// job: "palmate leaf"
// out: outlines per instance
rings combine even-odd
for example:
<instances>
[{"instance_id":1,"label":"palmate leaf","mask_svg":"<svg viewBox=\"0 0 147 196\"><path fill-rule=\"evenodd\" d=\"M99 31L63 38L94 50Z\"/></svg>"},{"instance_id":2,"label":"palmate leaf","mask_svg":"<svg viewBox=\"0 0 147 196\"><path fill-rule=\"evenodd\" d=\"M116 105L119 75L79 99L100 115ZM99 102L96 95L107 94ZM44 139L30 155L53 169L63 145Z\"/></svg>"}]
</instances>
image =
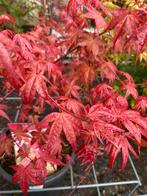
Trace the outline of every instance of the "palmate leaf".
<instances>
[{"instance_id":1,"label":"palmate leaf","mask_svg":"<svg viewBox=\"0 0 147 196\"><path fill-rule=\"evenodd\" d=\"M108 26L107 25L106 31L109 30L114 29L115 33L115 35L113 39L113 48L122 48L123 46L123 51L126 50L130 53L132 51L136 51L137 53L141 53L145 44L146 40L146 34L147 36L146 27L146 20L145 18L147 14L145 9L139 9L134 10L129 13L128 10L124 9L118 9L113 13L113 17L112 20ZM119 45L121 46L117 46L118 45Z\"/></svg>"},{"instance_id":2,"label":"palmate leaf","mask_svg":"<svg viewBox=\"0 0 147 196\"><path fill-rule=\"evenodd\" d=\"M97 143L97 145L92 144L88 145L90 144L83 144L78 148L77 155L78 153L78 158L82 161L82 165L88 165L88 167L92 165L93 163L94 165L94 162L97 156L99 156L100 152L100 147Z\"/></svg>"},{"instance_id":3,"label":"palmate leaf","mask_svg":"<svg viewBox=\"0 0 147 196\"><path fill-rule=\"evenodd\" d=\"M104 100L112 96L113 94L113 89L110 85L103 83L101 84L96 85L94 88L91 89L91 90L93 98L95 101L100 100Z\"/></svg>"},{"instance_id":4,"label":"palmate leaf","mask_svg":"<svg viewBox=\"0 0 147 196\"><path fill-rule=\"evenodd\" d=\"M138 125L135 124L131 121L126 119L126 120L123 121L123 124L124 126L131 134L136 140L138 143L139 145L141 142L141 131Z\"/></svg>"},{"instance_id":5,"label":"palmate leaf","mask_svg":"<svg viewBox=\"0 0 147 196\"><path fill-rule=\"evenodd\" d=\"M14 183L18 183L18 182L20 183L20 187L24 194L25 195L27 195L28 188L29 182L30 182L36 185L42 185L43 183L42 173L41 168L35 168L34 164L31 162L30 161L29 166L28 164L25 168L23 165L19 164L19 165L10 166L17 172L13 175L12 179Z\"/></svg>"},{"instance_id":6,"label":"palmate leaf","mask_svg":"<svg viewBox=\"0 0 147 196\"><path fill-rule=\"evenodd\" d=\"M27 60L33 60L32 49L33 49L30 43L25 36L25 35L16 34L13 38L13 43L19 47L19 51L17 52L20 52L23 58Z\"/></svg>"},{"instance_id":7,"label":"palmate leaf","mask_svg":"<svg viewBox=\"0 0 147 196\"><path fill-rule=\"evenodd\" d=\"M117 145L114 140L115 136L115 134L113 133L119 132L117 133L121 133L123 130L120 128L110 123L106 123L105 121L98 121L94 123L93 126L94 134L95 132L96 136L101 142L102 144L105 141L111 142L113 144L117 146Z\"/></svg>"},{"instance_id":8,"label":"palmate leaf","mask_svg":"<svg viewBox=\"0 0 147 196\"><path fill-rule=\"evenodd\" d=\"M103 79L103 77L108 79L110 82L113 82L116 78L117 69L115 64L111 61L105 62L107 61L101 61L99 66L98 66L102 77Z\"/></svg>"},{"instance_id":9,"label":"palmate leaf","mask_svg":"<svg viewBox=\"0 0 147 196\"><path fill-rule=\"evenodd\" d=\"M94 133L95 131L96 136L99 140L100 141L106 140L107 144L106 151L108 155L110 152L110 165L111 169L117 156L121 151L122 153L122 164L120 170L121 171L123 170L127 162L129 154L130 150L136 158L138 156L137 155L131 146L129 142L130 139L134 141L139 145L141 144L141 137L142 135L146 137L147 137L147 122L145 118L140 115L140 113L132 110L127 109L127 107L122 108L122 106L119 108L114 108L116 107L113 103L113 107L108 108L103 106L102 104L96 104L91 107L89 111L88 116L91 120L95 121L97 121L93 123ZM117 101L116 104L117 106Z\"/></svg>"},{"instance_id":10,"label":"palmate leaf","mask_svg":"<svg viewBox=\"0 0 147 196\"><path fill-rule=\"evenodd\" d=\"M10 55L8 51L2 42L0 42L0 62L3 67L5 72L4 71L4 75L7 79L8 77L8 80L14 88L19 89L20 85L20 82L17 74L14 67L13 68L11 57L10 59ZM6 38L7 40L7 37Z\"/></svg>"},{"instance_id":11,"label":"palmate leaf","mask_svg":"<svg viewBox=\"0 0 147 196\"><path fill-rule=\"evenodd\" d=\"M84 17L92 19L94 19L96 27L99 31L100 28L104 28L108 25L107 24L104 19L101 13L102 12L100 12L94 8L92 7L87 7L87 9L88 13L84 14Z\"/></svg>"},{"instance_id":12,"label":"palmate leaf","mask_svg":"<svg viewBox=\"0 0 147 196\"><path fill-rule=\"evenodd\" d=\"M141 55L142 52L144 52L146 46L147 34L147 25L145 22L145 24L138 28L137 29L135 33L134 33L130 39L131 40L124 41L123 46L124 44L124 49L127 49L130 55L131 51L135 51L137 54Z\"/></svg>"},{"instance_id":13,"label":"palmate leaf","mask_svg":"<svg viewBox=\"0 0 147 196\"><path fill-rule=\"evenodd\" d=\"M95 56L95 59L97 59L97 55L99 55L103 45L101 40L99 39L101 38L95 37L94 36L92 33L84 33L81 38L79 42L79 46L86 47L87 51L88 51L93 54L94 58Z\"/></svg>"},{"instance_id":14,"label":"palmate leaf","mask_svg":"<svg viewBox=\"0 0 147 196\"><path fill-rule=\"evenodd\" d=\"M26 103L31 103L37 92L42 98L43 98L47 99L48 97L48 92L46 84L46 80L47 80L45 76L42 73L36 74L36 72L32 73L31 73L28 79L22 87L21 86L20 93L23 99Z\"/></svg>"},{"instance_id":15,"label":"palmate leaf","mask_svg":"<svg viewBox=\"0 0 147 196\"><path fill-rule=\"evenodd\" d=\"M73 17L76 16L76 13L79 8L81 9L83 8L83 4L86 8L92 8L91 5L93 5L96 7L101 8L102 11L104 11L102 12L109 16L111 16L111 14L103 4L98 0L68 0L68 3L66 9L67 13L71 13L69 12L71 11Z\"/></svg>"},{"instance_id":16,"label":"palmate leaf","mask_svg":"<svg viewBox=\"0 0 147 196\"><path fill-rule=\"evenodd\" d=\"M20 182L22 190L26 193L28 188L28 182L36 184L40 184L47 175L46 168L46 163L58 165L64 165L61 160L63 160L63 147L68 146L71 150L76 151L83 164L93 164L96 158L100 153L100 147L106 145L106 151L110 156L110 167L112 167L117 156L122 153L122 160L121 171L125 167L130 151L137 157L137 155L130 144L130 141L135 141L139 147L142 135L147 137L147 119L142 117L137 111L129 110L129 105L127 99L131 94L137 101L135 109L145 112L146 108L146 103L142 102L138 102L138 96L133 79L130 75L124 72L118 71L116 67L111 60L116 54L117 50L122 52L126 51L129 53L133 51L138 53L143 51L145 47L146 35L146 24L144 24L146 13L145 9L134 10L137 8L129 9L117 9L117 6L112 9L107 8L104 1L96 0L69 0L67 7L68 15L63 11L57 13L59 21L44 20L38 24L33 31L22 34L17 34L6 31L0 32L0 72L4 77L4 81L9 83L5 85L7 90L12 89L17 90L22 99L22 112L24 119L32 122L31 126L22 126L18 123L14 124L9 124L9 128L12 134L13 139L19 141L29 142L29 144L20 146L17 157L21 157L21 163L13 168L17 171L13 177L14 182ZM3 136L0 139L1 144L0 149L0 154L8 154L11 142ZM59 111L46 115L46 112L53 112L46 107L47 103ZM90 29L89 19L93 19L96 24L94 28ZM0 111L0 115L6 118L8 117L3 113L4 108L1 106ZM113 90L113 83L116 79L117 87L117 92ZM126 93L124 97L120 96L121 90ZM38 123L43 114L47 116ZM53 30L51 33L55 35L49 35L49 29ZM56 95L55 101L50 97ZM119 55L123 59L124 55Z\"/></svg>"},{"instance_id":17,"label":"palmate leaf","mask_svg":"<svg viewBox=\"0 0 147 196\"><path fill-rule=\"evenodd\" d=\"M61 135L62 131L63 131L65 135L67 140L71 145L74 150L76 146L76 129L77 127L76 123L77 121L74 117L67 113L63 112L59 113L57 112L53 112L45 117L39 124L40 127L47 127L48 129L48 125L50 122L51 126L49 133L48 142L48 146L51 152L51 154L58 153L56 152L61 152L61 146L59 145L60 143L57 144L56 142L59 141L57 142L61 141ZM55 153L53 149L56 149L56 151ZM57 147L59 148L55 148L55 146ZM57 145L59 146L56 146Z\"/></svg>"},{"instance_id":18,"label":"palmate leaf","mask_svg":"<svg viewBox=\"0 0 147 196\"><path fill-rule=\"evenodd\" d=\"M47 78L41 73L39 74L37 74L35 85L37 93L38 93L38 95L45 99L47 99L49 95L48 96L48 91L46 83L47 82Z\"/></svg>"},{"instance_id":19,"label":"palmate leaf","mask_svg":"<svg viewBox=\"0 0 147 196\"><path fill-rule=\"evenodd\" d=\"M137 99L138 95L138 92L136 88L135 83L132 77L129 73L122 71L119 71L119 73L127 79L123 80L122 87L121 86L122 90L125 90L125 96L126 98L131 95L133 97L135 98L133 99Z\"/></svg>"},{"instance_id":20,"label":"palmate leaf","mask_svg":"<svg viewBox=\"0 0 147 196\"><path fill-rule=\"evenodd\" d=\"M28 80L29 81L25 81L27 82L21 87L20 92L20 93L22 97L24 101L25 99L25 102L31 102L35 96L36 92L35 86L36 74L32 74Z\"/></svg>"},{"instance_id":21,"label":"palmate leaf","mask_svg":"<svg viewBox=\"0 0 147 196\"><path fill-rule=\"evenodd\" d=\"M35 166L36 164L36 168L40 168L41 172L42 172L42 176L45 177L47 176L46 163L43 159L39 158L36 160Z\"/></svg>"},{"instance_id":22,"label":"palmate leaf","mask_svg":"<svg viewBox=\"0 0 147 196\"><path fill-rule=\"evenodd\" d=\"M126 92L125 96L126 98L130 96L130 94L133 98L134 96L134 99L137 99L138 95L138 93L137 89L136 89L134 84L130 83L132 84L127 83L129 84L123 85L123 90L124 88Z\"/></svg>"},{"instance_id":23,"label":"palmate leaf","mask_svg":"<svg viewBox=\"0 0 147 196\"><path fill-rule=\"evenodd\" d=\"M124 168L125 167L128 160L129 154L131 151L133 155L137 158L138 158L138 156L130 144L127 138L127 137L121 135L117 135L117 137L115 137L115 144L116 142L117 146L112 145L114 144L109 143L106 145L106 149L105 150L108 155L110 152L110 166L111 170L114 164L114 162L116 158L119 153L122 153L122 162L120 170L120 172L122 172Z\"/></svg>"},{"instance_id":24,"label":"palmate leaf","mask_svg":"<svg viewBox=\"0 0 147 196\"><path fill-rule=\"evenodd\" d=\"M111 131L114 133L125 133L127 134L140 145L141 141L141 135L146 135L145 132L147 133L147 124L146 119L141 116L139 112L133 111L126 108L126 105L123 109L122 106L124 105L120 105L120 109L118 106L119 106L116 101L116 106L113 104L112 106L114 107L110 108L105 107L101 104L97 104L92 106L89 111L88 116L91 120L96 121L98 122L96 123L101 125L100 121L101 122L105 122L104 126L103 126L107 131L108 135L104 135L107 141L112 141L111 137L109 138L109 132L111 136ZM104 130L102 128L100 131L100 128L101 126L96 125L98 126L95 126L95 131L96 133L96 127L98 127L97 129L99 129L99 134L100 133ZM102 133L105 134L105 131Z\"/></svg>"},{"instance_id":25,"label":"palmate leaf","mask_svg":"<svg viewBox=\"0 0 147 196\"><path fill-rule=\"evenodd\" d=\"M29 133L28 131L28 127L31 125L28 123L10 123L9 122L8 127L13 134L15 139L16 138L18 141L22 141L22 139L27 142L30 141L31 136L27 133Z\"/></svg>"},{"instance_id":26,"label":"palmate leaf","mask_svg":"<svg viewBox=\"0 0 147 196\"><path fill-rule=\"evenodd\" d=\"M18 166L10 166L17 172L13 175L12 180L14 183L20 182L18 183L20 183L20 187L24 194L24 196L28 195L27 194L28 188L29 188L28 183L28 175L27 170L25 170L24 166L20 165Z\"/></svg>"},{"instance_id":27,"label":"palmate leaf","mask_svg":"<svg viewBox=\"0 0 147 196\"><path fill-rule=\"evenodd\" d=\"M57 165L63 166L65 164L53 156L49 153L48 154L48 149L45 151L40 151L40 154L41 160L45 160L43 161L50 163L48 164Z\"/></svg>"},{"instance_id":28,"label":"palmate leaf","mask_svg":"<svg viewBox=\"0 0 147 196\"><path fill-rule=\"evenodd\" d=\"M42 185L44 182L44 178L46 178L48 174L46 168L46 163L48 162L49 164L58 165L64 165L61 161L51 155L46 151L40 151L42 150L38 151L38 154L35 160L32 161L26 157L17 165L11 166L12 169L16 171L12 178L13 182L15 183L19 182L20 183L20 187L24 194L26 194L28 189L28 184L31 183L35 185ZM24 161L26 158L27 160L28 161Z\"/></svg>"},{"instance_id":29,"label":"palmate leaf","mask_svg":"<svg viewBox=\"0 0 147 196\"><path fill-rule=\"evenodd\" d=\"M62 74L61 71L57 65L50 62L49 61L46 65L48 73L49 80L51 77L53 80L54 83L57 79L58 78L62 78Z\"/></svg>"},{"instance_id":30,"label":"palmate leaf","mask_svg":"<svg viewBox=\"0 0 147 196\"><path fill-rule=\"evenodd\" d=\"M84 105L80 102L74 99L67 98L65 97L61 97L60 100L62 100L61 105L69 111L73 112L74 113L79 115L83 113L85 113L85 109Z\"/></svg>"},{"instance_id":31,"label":"palmate leaf","mask_svg":"<svg viewBox=\"0 0 147 196\"><path fill-rule=\"evenodd\" d=\"M66 97L73 97L77 99L81 99L79 97L79 92L81 89L81 87L80 86L76 84L76 80L75 79L71 81L69 80L65 80L62 82L62 86L64 93Z\"/></svg>"},{"instance_id":32,"label":"palmate leaf","mask_svg":"<svg viewBox=\"0 0 147 196\"><path fill-rule=\"evenodd\" d=\"M79 65L79 69L77 71L79 75L79 78L82 82L83 83L86 85L87 85L91 84L94 80L96 75L96 70L95 72L94 68L89 65L85 63L86 64L83 64Z\"/></svg>"},{"instance_id":33,"label":"palmate leaf","mask_svg":"<svg viewBox=\"0 0 147 196\"><path fill-rule=\"evenodd\" d=\"M114 98L112 93L112 96L111 96L103 103L107 106L105 107L113 108L111 107L124 108L122 109L127 110L129 105L128 102L125 97L118 95Z\"/></svg>"},{"instance_id":34,"label":"palmate leaf","mask_svg":"<svg viewBox=\"0 0 147 196\"><path fill-rule=\"evenodd\" d=\"M128 110L123 113L125 114L122 114L122 117L125 122L125 119L127 119L132 122L133 122L136 127L137 125L136 129L138 129L138 133L137 130L134 130L134 132L133 137L137 137L136 134L139 135L137 134L142 134L143 136L147 138L147 122L146 118L141 116L139 112ZM124 123L123 120L122 123ZM140 142L139 143L140 145Z\"/></svg>"},{"instance_id":35,"label":"palmate leaf","mask_svg":"<svg viewBox=\"0 0 147 196\"><path fill-rule=\"evenodd\" d=\"M137 100L135 105L135 109L139 111L140 109L144 114L147 108L147 97L145 96L139 96Z\"/></svg>"}]
</instances>

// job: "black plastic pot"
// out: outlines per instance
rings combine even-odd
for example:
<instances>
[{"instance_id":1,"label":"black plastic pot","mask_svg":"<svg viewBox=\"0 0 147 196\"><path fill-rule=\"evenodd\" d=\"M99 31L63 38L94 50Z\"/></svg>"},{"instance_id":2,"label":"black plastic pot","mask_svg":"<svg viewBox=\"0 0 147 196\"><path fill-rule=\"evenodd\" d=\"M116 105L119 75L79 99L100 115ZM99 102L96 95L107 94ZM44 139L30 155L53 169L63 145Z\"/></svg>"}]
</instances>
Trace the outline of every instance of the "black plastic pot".
<instances>
[{"instance_id":1,"label":"black plastic pot","mask_svg":"<svg viewBox=\"0 0 147 196\"><path fill-rule=\"evenodd\" d=\"M61 169L55 173L46 178L44 184L43 188L54 187L62 186L63 184L63 180L68 171L70 167L70 162L69 164ZM48 196L60 196L60 191L51 191L45 192L47 191L43 192L41 191L39 192L33 192L27 194L30 196L35 196L33 195L41 196L43 195ZM11 183L12 183L12 176L7 172L0 166L0 173L3 178ZM16 185L17 187L19 186L17 185ZM34 187L33 190L35 187L34 185ZM31 186L32 188L32 185Z\"/></svg>"}]
</instances>

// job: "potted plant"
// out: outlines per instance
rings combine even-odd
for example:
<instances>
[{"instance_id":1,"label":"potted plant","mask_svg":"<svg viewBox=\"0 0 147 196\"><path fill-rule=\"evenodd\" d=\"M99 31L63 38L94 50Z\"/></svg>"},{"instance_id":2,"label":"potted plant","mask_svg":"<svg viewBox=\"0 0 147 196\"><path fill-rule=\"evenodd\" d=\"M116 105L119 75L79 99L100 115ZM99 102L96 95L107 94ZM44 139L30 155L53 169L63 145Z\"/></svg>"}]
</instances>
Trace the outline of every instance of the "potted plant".
<instances>
[{"instance_id":1,"label":"potted plant","mask_svg":"<svg viewBox=\"0 0 147 196\"><path fill-rule=\"evenodd\" d=\"M130 74L117 68L117 62L125 62L126 58L130 59L133 54L138 60L146 49L146 26L145 21L146 15L145 4L141 1L133 1L133 3L125 4L123 8L115 3L105 1L91 0L86 1L78 0L69 0L66 6L59 4L55 7L53 18L46 18L39 23L31 32L20 34L7 30L0 32L0 73L3 77L2 82L5 95L1 98L1 102L8 96L13 92L17 93L21 98L22 104L18 122L14 123L8 122L9 133L8 137L4 132L1 136L0 155L4 158L10 155L14 146L16 160L16 165L11 166L15 171L12 178L14 182L19 183L23 193L27 192L29 183L42 185L48 174L46 167L49 163L53 167L66 165L73 151L81 161L83 165L91 165L94 163L96 156L99 156L101 147L105 149L106 154L110 156L110 167L111 169L117 156L122 153L122 163L120 171L123 171L128 159L130 152L137 158L139 153L134 150L130 142L136 142L137 146L140 147L142 136L147 137L147 123L145 115L147 105L146 96L139 96L134 80ZM4 111L5 106L1 103L0 107L0 115L10 121L10 119ZM13 22L12 18L7 16L6 20Z\"/></svg>"}]
</instances>

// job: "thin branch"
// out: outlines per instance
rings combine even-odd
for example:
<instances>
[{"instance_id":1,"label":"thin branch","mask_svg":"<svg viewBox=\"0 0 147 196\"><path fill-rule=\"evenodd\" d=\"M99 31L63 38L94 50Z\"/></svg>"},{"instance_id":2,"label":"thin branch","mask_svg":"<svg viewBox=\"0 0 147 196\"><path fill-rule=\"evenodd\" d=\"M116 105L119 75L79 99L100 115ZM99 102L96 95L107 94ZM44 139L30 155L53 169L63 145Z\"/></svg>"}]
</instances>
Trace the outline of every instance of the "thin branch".
<instances>
[{"instance_id":1,"label":"thin branch","mask_svg":"<svg viewBox=\"0 0 147 196\"><path fill-rule=\"evenodd\" d=\"M11 89L10 92L8 92L5 96L1 97L0 98L0 102L1 102L7 98L14 90L15 89Z\"/></svg>"},{"instance_id":2,"label":"thin branch","mask_svg":"<svg viewBox=\"0 0 147 196\"><path fill-rule=\"evenodd\" d=\"M81 47L79 46L77 46L73 48L71 46L66 53L67 54L63 54L65 55L59 57L58 59L54 61L54 63L58 63L60 61L64 59L72 52Z\"/></svg>"}]
</instances>

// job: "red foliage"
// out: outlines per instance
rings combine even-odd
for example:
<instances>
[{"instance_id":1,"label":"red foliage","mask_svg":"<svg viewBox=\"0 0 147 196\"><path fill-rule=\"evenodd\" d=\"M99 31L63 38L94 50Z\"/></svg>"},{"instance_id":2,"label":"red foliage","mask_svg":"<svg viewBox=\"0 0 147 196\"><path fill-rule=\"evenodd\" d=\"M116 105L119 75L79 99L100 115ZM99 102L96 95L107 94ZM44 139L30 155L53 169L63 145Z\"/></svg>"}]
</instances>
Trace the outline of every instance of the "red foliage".
<instances>
[{"instance_id":1,"label":"red foliage","mask_svg":"<svg viewBox=\"0 0 147 196\"><path fill-rule=\"evenodd\" d=\"M5 135L1 135L0 140L2 144L0 148L0 155L9 154L12 142L19 147L17 157L21 158L20 163L12 168L16 171L13 177L14 182L20 182L20 186L23 192L27 192L29 182L36 184L42 184L47 175L46 168L47 163L59 165L64 165L63 161L65 157L63 153L63 149L68 146L76 153L83 164L93 164L96 157L100 155L100 148L105 148L106 154L110 155L110 167L112 168L114 162L118 154L122 153L122 163L120 171L124 169L131 151L136 158L138 156L131 146L130 141L134 141L139 147L142 135L147 137L147 128L146 113L147 103L146 96L142 97L138 95L135 83L133 79L128 73L118 70L111 57L119 52L126 52L139 55L146 49L145 43L147 38L146 25L146 11L144 7L134 8L117 8L111 9L105 5L102 1L94 0L69 0L66 9L57 12L59 23L56 17L53 19L44 19L30 32L22 34L17 34L11 31L7 30L0 32L0 74L3 78L3 88L6 92L6 98L8 92L15 91L22 98L22 106L19 121L16 123L9 123L8 127L12 134L12 141ZM9 116L2 110L6 109L4 105L0 103L0 115L10 121ZM14 24L12 18L6 15L0 17L1 24L8 20ZM136 101L134 109L131 109L128 99L132 96ZM114 82L119 82L119 91L114 90ZM94 27L90 28L89 21L94 21Z\"/></svg>"},{"instance_id":2,"label":"red foliage","mask_svg":"<svg viewBox=\"0 0 147 196\"><path fill-rule=\"evenodd\" d=\"M3 156L1 155L6 154L10 156L13 155L10 153L12 153L11 149L13 145L12 140L9 138L7 136L4 132L2 135L1 133L0 140L0 144L1 142L0 149L0 156Z\"/></svg>"},{"instance_id":3,"label":"red foliage","mask_svg":"<svg viewBox=\"0 0 147 196\"><path fill-rule=\"evenodd\" d=\"M15 21L13 17L11 15L7 14L2 14L0 17L0 23L4 24L8 21L12 23L14 25L15 25Z\"/></svg>"},{"instance_id":4,"label":"red foliage","mask_svg":"<svg viewBox=\"0 0 147 196\"><path fill-rule=\"evenodd\" d=\"M20 183L20 187L24 194L25 195L26 195L28 188L28 183L30 182L37 185L41 185L43 183L42 172L42 167L36 167L36 165L34 165L31 161L28 165L24 166L21 164L14 166L11 167L17 172L13 175L13 181L14 183L18 183L18 182Z\"/></svg>"},{"instance_id":5,"label":"red foliage","mask_svg":"<svg viewBox=\"0 0 147 196\"><path fill-rule=\"evenodd\" d=\"M0 104L0 116L7 119L9 121L11 121L9 117L4 111L5 108L6 110L7 106L6 105Z\"/></svg>"}]
</instances>

